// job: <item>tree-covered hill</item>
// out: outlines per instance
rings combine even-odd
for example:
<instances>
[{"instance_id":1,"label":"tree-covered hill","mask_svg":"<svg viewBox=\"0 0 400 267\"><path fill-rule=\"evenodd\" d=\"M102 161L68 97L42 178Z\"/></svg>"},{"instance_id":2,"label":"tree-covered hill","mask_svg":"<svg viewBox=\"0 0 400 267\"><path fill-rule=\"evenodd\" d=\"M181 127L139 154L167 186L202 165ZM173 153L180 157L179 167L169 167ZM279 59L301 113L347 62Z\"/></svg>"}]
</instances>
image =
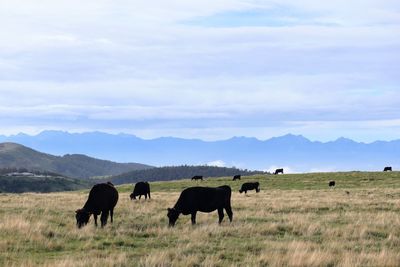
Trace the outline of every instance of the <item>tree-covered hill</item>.
<instances>
[{"instance_id":1,"label":"tree-covered hill","mask_svg":"<svg viewBox=\"0 0 400 267\"><path fill-rule=\"evenodd\" d=\"M90 184L86 181L80 180L57 176L35 176L8 176L0 175L0 193L12 193L35 192L44 193L53 192L70 191L82 189L90 187Z\"/></svg>"},{"instance_id":2,"label":"tree-covered hill","mask_svg":"<svg viewBox=\"0 0 400 267\"><path fill-rule=\"evenodd\" d=\"M243 170L235 168L218 167L210 166L191 166L183 165L185 166L180 166L164 167L133 171L119 175L114 176L107 179L111 181L115 184L134 183L140 181L163 181L176 180L193 177L195 175L201 175L205 178L210 177L222 177L231 176L239 174L242 175L246 175L263 174L264 172L259 171L255 171Z\"/></svg>"}]
</instances>

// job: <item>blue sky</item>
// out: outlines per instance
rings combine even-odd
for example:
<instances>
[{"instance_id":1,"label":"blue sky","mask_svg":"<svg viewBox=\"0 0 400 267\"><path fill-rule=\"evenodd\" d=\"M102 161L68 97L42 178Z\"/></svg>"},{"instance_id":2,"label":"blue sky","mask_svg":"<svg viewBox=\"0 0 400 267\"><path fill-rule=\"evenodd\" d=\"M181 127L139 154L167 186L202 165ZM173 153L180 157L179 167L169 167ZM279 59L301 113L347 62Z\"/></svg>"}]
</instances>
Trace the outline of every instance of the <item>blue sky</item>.
<instances>
[{"instance_id":1,"label":"blue sky","mask_svg":"<svg viewBox=\"0 0 400 267\"><path fill-rule=\"evenodd\" d=\"M205 1L174 0L170 1L79 1L78 0L0 1L0 81L0 134L37 133L43 130L64 130L72 132L99 131L114 133L125 132L148 138L171 136L215 140L238 136L251 136L263 139L288 133L302 134L311 139L325 141L344 136L360 141L400 139L400 77L399 73L400 51L400 3L394 0L332 1L301 0L293 1L239 1L235 0Z\"/></svg>"}]
</instances>

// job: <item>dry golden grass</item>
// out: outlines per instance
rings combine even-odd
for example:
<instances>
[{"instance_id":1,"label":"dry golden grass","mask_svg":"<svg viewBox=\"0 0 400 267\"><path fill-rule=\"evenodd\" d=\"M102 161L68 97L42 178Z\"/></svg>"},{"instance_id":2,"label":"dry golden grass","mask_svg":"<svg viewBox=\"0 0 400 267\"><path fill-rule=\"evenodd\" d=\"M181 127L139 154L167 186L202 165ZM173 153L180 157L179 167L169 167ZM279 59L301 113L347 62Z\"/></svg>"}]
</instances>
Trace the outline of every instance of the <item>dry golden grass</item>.
<instances>
[{"instance_id":1,"label":"dry golden grass","mask_svg":"<svg viewBox=\"0 0 400 267\"><path fill-rule=\"evenodd\" d=\"M5 266L211 266L400 266L400 188L365 188L352 190L348 196L343 189L283 190L276 189L264 190L257 194L252 192L247 196L234 192L232 198L234 217L233 223L229 223L226 216L221 226L217 225L218 217L216 212L209 214L199 213L197 217L198 224L193 227L190 223L190 216L181 216L175 228L167 228L166 208L173 206L179 195L179 191L167 192L162 190L152 193L152 200L130 202L128 192L122 191L115 213L114 225L108 225L103 229L94 227L92 219L89 225L80 230L75 227L74 211L83 205L87 197L87 191L80 192L42 194L0 194L0 265Z\"/></svg>"}]
</instances>

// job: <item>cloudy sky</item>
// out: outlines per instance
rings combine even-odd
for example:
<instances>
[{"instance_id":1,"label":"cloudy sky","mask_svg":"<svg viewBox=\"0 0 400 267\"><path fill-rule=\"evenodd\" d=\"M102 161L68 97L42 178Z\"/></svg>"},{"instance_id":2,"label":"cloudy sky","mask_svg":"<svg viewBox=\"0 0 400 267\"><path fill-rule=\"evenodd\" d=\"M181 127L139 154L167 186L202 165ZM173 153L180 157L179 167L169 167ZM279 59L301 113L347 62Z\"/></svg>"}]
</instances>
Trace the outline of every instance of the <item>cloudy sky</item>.
<instances>
[{"instance_id":1,"label":"cloudy sky","mask_svg":"<svg viewBox=\"0 0 400 267\"><path fill-rule=\"evenodd\" d=\"M252 136L263 139L288 133L301 134L314 140L332 140L342 136L368 142L377 139L388 140L400 138L400 2L396 0L345 0L328 1L306 0L205 0L199 1L181 0L157 1L113 0L0 0L0 103L0 134L14 134L20 132L34 134L46 129L80 132L97 130L113 133L125 132L148 138L163 136L173 136L213 140L239 136Z\"/></svg>"}]
</instances>

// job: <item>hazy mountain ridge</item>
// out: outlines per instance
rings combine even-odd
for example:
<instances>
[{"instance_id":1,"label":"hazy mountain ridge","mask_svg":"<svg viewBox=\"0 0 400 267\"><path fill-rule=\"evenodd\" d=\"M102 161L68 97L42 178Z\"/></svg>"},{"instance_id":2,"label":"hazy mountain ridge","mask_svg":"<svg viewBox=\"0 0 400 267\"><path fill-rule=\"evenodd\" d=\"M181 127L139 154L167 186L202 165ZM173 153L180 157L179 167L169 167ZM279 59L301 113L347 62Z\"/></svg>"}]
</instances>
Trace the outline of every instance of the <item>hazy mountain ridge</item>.
<instances>
[{"instance_id":1,"label":"hazy mountain ridge","mask_svg":"<svg viewBox=\"0 0 400 267\"><path fill-rule=\"evenodd\" d=\"M226 140L209 142L196 139L187 139L166 137L149 140L142 139L133 135L123 134L114 135L98 132L75 134L57 131L45 131L38 135L32 136L21 134L8 137L0 136L0 141L10 141L17 142L47 153L59 155L70 153L86 154L93 157L107 159L119 162L139 162L157 166L200 165L218 161L226 166L234 166L241 168L264 170L276 167L285 167L298 172L311 171L362 170L381 170L386 165L391 165L396 169L400 169L400 140L388 141L378 141L371 143L356 142L350 139L342 138L328 142L311 141L300 135L291 134L262 141L255 138L241 137L236 137Z\"/></svg>"},{"instance_id":2,"label":"hazy mountain ridge","mask_svg":"<svg viewBox=\"0 0 400 267\"><path fill-rule=\"evenodd\" d=\"M134 170L151 168L151 166L135 163L116 163L111 161L92 158L85 155L74 154L72 155L68 154L63 156L56 156L40 152L25 146L14 143L0 143L0 168L25 168L29 170L35 170L48 171L58 173L68 177L77 178L87 178L95 176L102 176L115 175Z\"/></svg>"}]
</instances>

